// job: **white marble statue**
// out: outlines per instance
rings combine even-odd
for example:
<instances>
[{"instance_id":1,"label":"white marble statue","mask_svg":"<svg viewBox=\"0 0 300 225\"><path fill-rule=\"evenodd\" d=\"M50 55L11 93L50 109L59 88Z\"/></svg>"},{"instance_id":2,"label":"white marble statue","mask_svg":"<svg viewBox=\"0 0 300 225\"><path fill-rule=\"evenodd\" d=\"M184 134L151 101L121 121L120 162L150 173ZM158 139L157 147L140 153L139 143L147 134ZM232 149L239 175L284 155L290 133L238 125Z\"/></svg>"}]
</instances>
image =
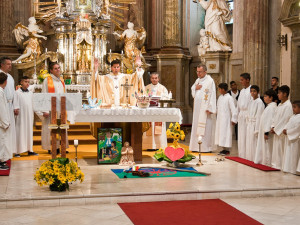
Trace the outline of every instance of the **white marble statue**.
<instances>
[{"instance_id":1,"label":"white marble statue","mask_svg":"<svg viewBox=\"0 0 300 225\"><path fill-rule=\"evenodd\" d=\"M231 45L232 47L231 42L229 37L225 23L230 21L232 14L228 6L224 0L207 0L209 1L202 0L198 0L201 6L206 10L205 21L205 25L206 35L208 35L210 48L207 50L212 51L232 51Z\"/></svg>"},{"instance_id":2,"label":"white marble statue","mask_svg":"<svg viewBox=\"0 0 300 225\"><path fill-rule=\"evenodd\" d=\"M201 29L199 33L200 35L200 42L199 40L198 50L199 56L203 56L209 48L210 47L209 43L209 39L206 35L205 29Z\"/></svg>"},{"instance_id":3,"label":"white marble statue","mask_svg":"<svg viewBox=\"0 0 300 225\"><path fill-rule=\"evenodd\" d=\"M24 53L17 59L13 61L13 63L34 61L34 54L36 54L35 57L37 58L40 56L41 52L41 47L39 42L40 42L39 38L44 38L42 39L47 40L47 37L37 34L43 32L36 23L36 19L33 17L28 18L29 23L28 27L25 26L20 23L17 24L13 31L13 32L18 43L21 44L24 38L24 36L28 37L29 35L29 39L22 44L27 46L26 47Z\"/></svg>"}]
</instances>

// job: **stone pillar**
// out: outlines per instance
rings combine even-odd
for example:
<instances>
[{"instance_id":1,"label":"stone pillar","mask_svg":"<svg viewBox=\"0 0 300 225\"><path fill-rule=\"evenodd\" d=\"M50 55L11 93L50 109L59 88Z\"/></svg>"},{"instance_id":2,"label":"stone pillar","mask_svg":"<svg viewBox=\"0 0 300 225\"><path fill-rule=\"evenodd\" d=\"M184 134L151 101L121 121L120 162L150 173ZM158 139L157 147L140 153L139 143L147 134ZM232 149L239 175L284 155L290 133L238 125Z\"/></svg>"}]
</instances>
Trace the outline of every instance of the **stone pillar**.
<instances>
[{"instance_id":1,"label":"stone pillar","mask_svg":"<svg viewBox=\"0 0 300 225\"><path fill-rule=\"evenodd\" d=\"M183 51L183 32L185 32L182 27L183 16L188 20L188 14L183 13L183 9L186 5L186 1L176 0L166 0L159 3L163 6L161 14L163 12L162 18L163 24L162 31L160 34L162 46L157 55L153 56L157 61L157 70L161 75L161 83L170 91L172 91L173 98L176 102L175 106L182 109L184 123L191 123L191 114L192 110L189 104L189 92L187 91L190 87L189 80L189 62L191 58L188 51ZM161 17L156 14L156 20ZM156 37L156 46L158 46L158 40ZM156 25L156 31L158 28Z\"/></svg>"},{"instance_id":2,"label":"stone pillar","mask_svg":"<svg viewBox=\"0 0 300 225\"><path fill-rule=\"evenodd\" d=\"M269 25L268 16L268 12L269 0L254 0L250 1L244 1L244 35L243 39L244 45L244 72L250 73L251 77L251 84L254 85L254 84L259 86L262 92L267 89L268 71L268 30Z\"/></svg>"}]
</instances>

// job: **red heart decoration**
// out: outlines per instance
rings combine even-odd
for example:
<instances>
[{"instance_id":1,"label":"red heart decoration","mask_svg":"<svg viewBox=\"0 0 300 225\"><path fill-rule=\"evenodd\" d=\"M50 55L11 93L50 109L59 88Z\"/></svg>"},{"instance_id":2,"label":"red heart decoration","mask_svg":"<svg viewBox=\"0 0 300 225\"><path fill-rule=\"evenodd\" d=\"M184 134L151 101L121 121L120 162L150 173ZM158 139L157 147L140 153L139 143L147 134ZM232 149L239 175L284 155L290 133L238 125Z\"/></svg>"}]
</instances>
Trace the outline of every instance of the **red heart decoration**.
<instances>
[{"instance_id":1,"label":"red heart decoration","mask_svg":"<svg viewBox=\"0 0 300 225\"><path fill-rule=\"evenodd\" d=\"M182 158L183 157L185 153L184 149L180 148L176 148L176 149L172 147L168 147L166 148L165 149L165 154L170 160L175 161Z\"/></svg>"}]
</instances>

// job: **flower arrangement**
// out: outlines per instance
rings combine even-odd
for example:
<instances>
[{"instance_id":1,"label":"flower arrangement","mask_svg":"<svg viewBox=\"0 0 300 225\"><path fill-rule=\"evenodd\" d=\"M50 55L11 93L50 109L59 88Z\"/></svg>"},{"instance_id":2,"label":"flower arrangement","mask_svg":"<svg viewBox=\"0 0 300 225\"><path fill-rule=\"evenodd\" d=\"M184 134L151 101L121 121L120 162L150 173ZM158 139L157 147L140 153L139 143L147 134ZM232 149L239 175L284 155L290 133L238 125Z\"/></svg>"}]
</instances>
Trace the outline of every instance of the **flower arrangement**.
<instances>
[{"instance_id":1,"label":"flower arrangement","mask_svg":"<svg viewBox=\"0 0 300 225\"><path fill-rule=\"evenodd\" d=\"M41 68L40 73L37 78L38 78L40 84L41 83L42 83L44 79L48 77L49 76L51 75L49 74L48 70L44 69L42 69Z\"/></svg>"},{"instance_id":2,"label":"flower arrangement","mask_svg":"<svg viewBox=\"0 0 300 225\"><path fill-rule=\"evenodd\" d=\"M175 122L175 126L172 122L169 126L169 128L166 133L168 138L173 138L173 142L171 146L167 147L164 149L160 148L155 154L154 157L159 161L166 161L170 163L176 162L183 163L190 161L194 158L196 158L189 152L191 151L181 148L180 147L178 143L179 139L184 141L185 137L184 131L180 129L180 124Z\"/></svg>"},{"instance_id":3,"label":"flower arrangement","mask_svg":"<svg viewBox=\"0 0 300 225\"><path fill-rule=\"evenodd\" d=\"M82 183L84 179L84 175L78 166L76 162L71 161L70 162L68 158L58 158L54 159L51 159L43 163L39 169L38 168L34 176L34 180L36 181L39 186L48 185L51 191L60 191L58 192L65 191L67 188L69 191L69 186L68 182L72 182L78 180Z\"/></svg>"}]
</instances>

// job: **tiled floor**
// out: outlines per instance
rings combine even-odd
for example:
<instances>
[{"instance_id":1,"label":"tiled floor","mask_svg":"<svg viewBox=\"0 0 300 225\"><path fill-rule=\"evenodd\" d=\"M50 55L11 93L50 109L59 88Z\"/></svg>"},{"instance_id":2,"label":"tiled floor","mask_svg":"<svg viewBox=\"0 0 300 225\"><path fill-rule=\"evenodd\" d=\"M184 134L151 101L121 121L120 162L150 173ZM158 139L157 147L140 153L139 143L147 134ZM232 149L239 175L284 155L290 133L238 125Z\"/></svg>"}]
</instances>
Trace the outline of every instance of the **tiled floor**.
<instances>
[{"instance_id":1,"label":"tiled floor","mask_svg":"<svg viewBox=\"0 0 300 225\"><path fill-rule=\"evenodd\" d=\"M34 172L44 160L13 161L10 177L0 177L0 224L99 224L122 224L132 224L116 203L121 202L182 200L220 198L243 212L265 224L299 224L300 214L300 176L278 172L263 172L229 160L215 162L216 155L203 156L204 166L196 167L200 171L211 173L211 176L203 177L195 177L128 179L120 179L109 170L120 167L116 165L96 165L96 159L79 159L79 165L85 174L85 180L82 184L74 183L70 185L70 191L60 193L50 192L48 187L38 187L33 178ZM158 163L146 154L143 160L143 165L154 165L158 166L165 165L165 163ZM187 164L194 167L198 159L196 159ZM236 156L236 141L231 153Z\"/></svg>"},{"instance_id":2,"label":"tiled floor","mask_svg":"<svg viewBox=\"0 0 300 225\"><path fill-rule=\"evenodd\" d=\"M37 208L15 209L4 209L0 210L1 217L0 224L7 225L58 225L62 224L67 225L92 225L96 224L107 225L128 225L133 224L130 220L119 207L117 204L96 204L98 205L79 206L73 205L75 206L49 207ZM254 198L223 199L224 201L251 217L264 224L271 225L281 225L285 224L292 225L298 225L300 220L300 196L295 197L276 197Z\"/></svg>"}]
</instances>

